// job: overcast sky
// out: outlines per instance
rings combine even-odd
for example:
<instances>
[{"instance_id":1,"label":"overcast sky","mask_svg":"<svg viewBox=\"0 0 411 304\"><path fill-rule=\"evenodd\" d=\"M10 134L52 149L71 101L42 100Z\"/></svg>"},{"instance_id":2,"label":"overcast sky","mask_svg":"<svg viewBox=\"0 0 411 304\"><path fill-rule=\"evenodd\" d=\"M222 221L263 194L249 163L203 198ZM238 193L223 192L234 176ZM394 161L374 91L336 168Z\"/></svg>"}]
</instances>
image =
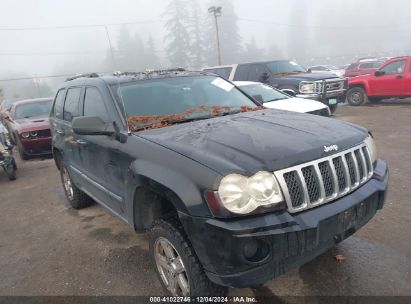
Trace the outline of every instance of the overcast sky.
<instances>
[{"instance_id":1,"label":"overcast sky","mask_svg":"<svg viewBox=\"0 0 411 304\"><path fill-rule=\"evenodd\" d=\"M64 62L80 57L84 60L102 58L106 55L108 44L107 36L104 27L74 27L81 25L107 24L111 39L115 41L119 26L114 24L127 22L134 23L127 26L131 31L135 31L146 37L151 34L155 40L161 56L165 56L163 45L163 22L162 13L169 0L1 0L0 15L0 77L27 75L46 75L54 72L57 66L62 66ZM240 33L244 42L249 41L253 35L259 47L268 49L273 44L283 49L286 54L293 54L285 50L286 46L290 47L290 41L309 37L322 31L327 27L326 34L333 34L340 45L326 43L312 47L307 56L325 56L342 55L343 49L345 53L360 52L356 50L364 36L374 35L376 40L382 39L369 47L370 51L391 51L411 49L411 20L409 16L411 9L411 0L277 0L233 0L239 21ZM73 26L73 28L57 29L27 29L60 26ZM383 28L394 19L401 24L390 28ZM199 0L204 7L205 12L210 0ZM290 12L302 10L293 17Z\"/></svg>"}]
</instances>

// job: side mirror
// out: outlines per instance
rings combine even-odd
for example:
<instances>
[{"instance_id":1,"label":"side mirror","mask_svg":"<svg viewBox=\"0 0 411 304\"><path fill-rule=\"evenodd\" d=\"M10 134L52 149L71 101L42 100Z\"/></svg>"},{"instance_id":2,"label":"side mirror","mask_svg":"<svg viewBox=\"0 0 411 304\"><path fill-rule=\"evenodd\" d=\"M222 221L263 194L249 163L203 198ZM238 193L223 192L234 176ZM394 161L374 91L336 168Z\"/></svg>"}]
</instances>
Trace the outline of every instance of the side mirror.
<instances>
[{"instance_id":1,"label":"side mirror","mask_svg":"<svg viewBox=\"0 0 411 304\"><path fill-rule=\"evenodd\" d=\"M385 72L380 70L376 70L378 71L375 71L374 75L377 77L384 75L385 75Z\"/></svg>"},{"instance_id":2,"label":"side mirror","mask_svg":"<svg viewBox=\"0 0 411 304\"><path fill-rule=\"evenodd\" d=\"M270 75L266 72L264 73L259 77L259 81L263 83L267 83L269 81L270 77Z\"/></svg>"},{"instance_id":3,"label":"side mirror","mask_svg":"<svg viewBox=\"0 0 411 304\"><path fill-rule=\"evenodd\" d=\"M74 133L81 135L111 135L115 134L115 130L112 124L104 122L100 117L90 116L85 116L83 117L75 117L72 122L72 126Z\"/></svg>"},{"instance_id":4,"label":"side mirror","mask_svg":"<svg viewBox=\"0 0 411 304\"><path fill-rule=\"evenodd\" d=\"M307 71L308 73L312 73L312 69L310 67Z\"/></svg>"}]
</instances>

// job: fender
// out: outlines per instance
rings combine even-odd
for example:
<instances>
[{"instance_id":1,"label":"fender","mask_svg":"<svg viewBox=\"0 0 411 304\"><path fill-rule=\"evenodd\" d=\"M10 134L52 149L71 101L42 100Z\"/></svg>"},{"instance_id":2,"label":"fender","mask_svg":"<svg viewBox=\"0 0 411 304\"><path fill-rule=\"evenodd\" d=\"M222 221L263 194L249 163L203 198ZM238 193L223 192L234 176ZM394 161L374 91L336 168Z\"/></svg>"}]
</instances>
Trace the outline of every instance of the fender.
<instances>
[{"instance_id":1,"label":"fender","mask_svg":"<svg viewBox=\"0 0 411 304\"><path fill-rule=\"evenodd\" d=\"M127 210L127 221L133 226L135 226L134 211L134 198L137 188L144 186L153 189L160 194L165 196L174 206L177 211L194 216L208 217L212 216L203 198L202 192L193 180L170 168L144 160L135 160L130 164L126 180L126 186L127 190L125 202Z\"/></svg>"},{"instance_id":2,"label":"fender","mask_svg":"<svg viewBox=\"0 0 411 304\"><path fill-rule=\"evenodd\" d=\"M349 79L349 89L356 86L362 87L365 91L367 96L370 96L371 94L368 82L366 79L353 77L354 78Z\"/></svg>"}]
</instances>

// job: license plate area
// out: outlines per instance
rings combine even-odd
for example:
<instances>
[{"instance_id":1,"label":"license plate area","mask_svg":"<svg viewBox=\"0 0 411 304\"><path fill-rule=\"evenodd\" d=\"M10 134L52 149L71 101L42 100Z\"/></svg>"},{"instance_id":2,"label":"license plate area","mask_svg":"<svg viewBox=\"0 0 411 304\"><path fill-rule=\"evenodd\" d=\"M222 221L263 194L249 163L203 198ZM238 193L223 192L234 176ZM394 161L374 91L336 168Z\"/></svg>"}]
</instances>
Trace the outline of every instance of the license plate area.
<instances>
[{"instance_id":1,"label":"license plate area","mask_svg":"<svg viewBox=\"0 0 411 304\"><path fill-rule=\"evenodd\" d=\"M328 99L329 106L330 105L338 104L337 103L337 99L335 98L330 98L332 99Z\"/></svg>"}]
</instances>

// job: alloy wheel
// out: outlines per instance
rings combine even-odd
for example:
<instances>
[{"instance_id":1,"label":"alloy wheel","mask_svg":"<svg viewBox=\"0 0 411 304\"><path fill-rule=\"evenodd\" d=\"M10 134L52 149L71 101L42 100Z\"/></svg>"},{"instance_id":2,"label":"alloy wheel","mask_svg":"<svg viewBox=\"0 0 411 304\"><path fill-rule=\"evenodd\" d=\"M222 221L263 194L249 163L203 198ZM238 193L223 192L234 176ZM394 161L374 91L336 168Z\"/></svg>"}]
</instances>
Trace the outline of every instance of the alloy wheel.
<instances>
[{"instance_id":1,"label":"alloy wheel","mask_svg":"<svg viewBox=\"0 0 411 304\"><path fill-rule=\"evenodd\" d=\"M156 240L154 247L155 253L154 251L156 265L161 278L164 284L171 294L175 296L189 296L190 292L190 287L187 272L181 257L178 252L175 248L166 238L161 237Z\"/></svg>"}]
</instances>

